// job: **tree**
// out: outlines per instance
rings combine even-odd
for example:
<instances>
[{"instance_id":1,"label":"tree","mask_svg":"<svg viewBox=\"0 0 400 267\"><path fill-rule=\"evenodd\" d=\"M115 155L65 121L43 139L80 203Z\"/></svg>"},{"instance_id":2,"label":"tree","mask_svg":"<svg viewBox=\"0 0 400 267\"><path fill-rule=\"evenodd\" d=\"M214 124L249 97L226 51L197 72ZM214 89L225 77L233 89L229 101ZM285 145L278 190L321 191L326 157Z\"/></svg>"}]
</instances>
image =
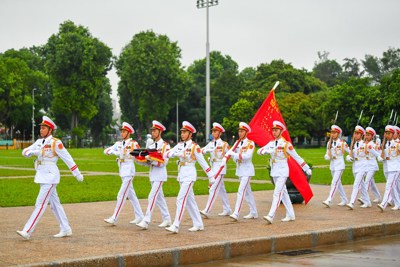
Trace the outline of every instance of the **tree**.
<instances>
[{"instance_id":1,"label":"tree","mask_svg":"<svg viewBox=\"0 0 400 267\"><path fill-rule=\"evenodd\" d=\"M342 66L344 71L342 75L344 76L344 79L348 79L352 77L356 77L358 78L362 76L363 75L363 71L360 70L360 65L357 59L355 58L346 58L344 59L345 63Z\"/></svg>"},{"instance_id":2,"label":"tree","mask_svg":"<svg viewBox=\"0 0 400 267\"><path fill-rule=\"evenodd\" d=\"M365 59L361 61L366 73L377 83L381 83L380 82L383 76L389 75L394 71L400 68L400 49L389 48L386 52L383 52L383 57L379 58L371 55L365 55Z\"/></svg>"},{"instance_id":3,"label":"tree","mask_svg":"<svg viewBox=\"0 0 400 267\"><path fill-rule=\"evenodd\" d=\"M32 90L36 88L35 106L36 110L40 110L44 106L40 105L40 96L47 81L47 77L33 62L40 64L40 58L34 53L25 48L18 51L11 49L0 55L0 121L10 128L19 130L23 132L31 133L31 116L27 116L27 114L32 114Z\"/></svg>"},{"instance_id":4,"label":"tree","mask_svg":"<svg viewBox=\"0 0 400 267\"><path fill-rule=\"evenodd\" d=\"M97 100L104 86L106 74L110 70L112 54L110 48L96 38L91 35L88 29L82 26L77 26L71 21L66 21L60 25L59 32L51 36L43 48L43 55L45 58L45 66L50 78L50 87L53 95L52 108L51 110L55 116L58 123L67 129L71 130L74 135L82 138L85 128L85 123L91 120L98 112Z\"/></svg>"},{"instance_id":5,"label":"tree","mask_svg":"<svg viewBox=\"0 0 400 267\"><path fill-rule=\"evenodd\" d=\"M117 73L120 78L118 92L120 99L121 110L124 118L129 118L129 121L136 120L134 124L139 133L142 126L149 127L153 118L155 119L153 114L157 114L157 119L162 121L167 117L169 112L175 105L178 98L181 100L187 97L189 81L187 75L180 62L181 54L181 50L178 46L177 42L171 42L166 35L159 35L151 31L137 33L132 39L129 44L124 47L116 62Z\"/></svg>"},{"instance_id":6,"label":"tree","mask_svg":"<svg viewBox=\"0 0 400 267\"><path fill-rule=\"evenodd\" d=\"M336 60L328 60L329 52L324 51L323 53L319 52L318 53L319 61L314 63L313 72L314 76L327 84L329 88L330 87L333 86L339 82L339 78L341 77L342 73L342 68L339 63L338 64Z\"/></svg>"}]
</instances>

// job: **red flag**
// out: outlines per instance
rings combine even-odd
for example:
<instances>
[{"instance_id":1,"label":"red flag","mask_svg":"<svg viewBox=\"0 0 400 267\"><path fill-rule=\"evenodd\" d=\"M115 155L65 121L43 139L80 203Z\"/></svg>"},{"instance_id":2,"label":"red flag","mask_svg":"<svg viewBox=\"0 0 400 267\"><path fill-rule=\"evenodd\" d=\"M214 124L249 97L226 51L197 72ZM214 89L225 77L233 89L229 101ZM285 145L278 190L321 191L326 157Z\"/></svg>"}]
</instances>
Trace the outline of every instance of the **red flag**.
<instances>
[{"instance_id":1,"label":"red flag","mask_svg":"<svg viewBox=\"0 0 400 267\"><path fill-rule=\"evenodd\" d=\"M261 146L265 145L274 139L271 128L273 120L277 120L285 124L281 113L279 109L278 104L275 98L275 91L271 90L269 94L263 103L250 122L249 125L251 127L251 131L248 135L248 138L254 141L257 145ZM307 204L313 195L311 188L304 173L299 165L293 158L289 157L288 161L289 169L289 176L294 185L303 197L306 204ZM288 130L286 130L281 136L291 143L292 143Z\"/></svg>"}]
</instances>

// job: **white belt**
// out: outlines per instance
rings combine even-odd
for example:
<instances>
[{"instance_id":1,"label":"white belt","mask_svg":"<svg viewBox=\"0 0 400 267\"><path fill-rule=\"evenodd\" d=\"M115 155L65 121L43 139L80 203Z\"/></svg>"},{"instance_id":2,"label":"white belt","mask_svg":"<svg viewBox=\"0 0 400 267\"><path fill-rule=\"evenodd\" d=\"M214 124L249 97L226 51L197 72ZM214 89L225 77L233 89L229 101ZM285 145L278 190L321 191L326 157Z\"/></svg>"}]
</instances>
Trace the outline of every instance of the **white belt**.
<instances>
[{"instance_id":1,"label":"white belt","mask_svg":"<svg viewBox=\"0 0 400 267\"><path fill-rule=\"evenodd\" d=\"M179 162L179 166L195 166L195 162Z\"/></svg>"},{"instance_id":2,"label":"white belt","mask_svg":"<svg viewBox=\"0 0 400 267\"><path fill-rule=\"evenodd\" d=\"M368 160L368 158L354 158L355 161L363 161Z\"/></svg>"},{"instance_id":3,"label":"white belt","mask_svg":"<svg viewBox=\"0 0 400 267\"><path fill-rule=\"evenodd\" d=\"M334 156L333 155L332 160L343 159L343 156Z\"/></svg>"},{"instance_id":4,"label":"white belt","mask_svg":"<svg viewBox=\"0 0 400 267\"><path fill-rule=\"evenodd\" d=\"M119 160L121 163L126 162L133 162L133 159L121 159Z\"/></svg>"},{"instance_id":5,"label":"white belt","mask_svg":"<svg viewBox=\"0 0 400 267\"><path fill-rule=\"evenodd\" d=\"M39 161L38 159L37 164L40 165L56 165L56 162L46 161Z\"/></svg>"},{"instance_id":6,"label":"white belt","mask_svg":"<svg viewBox=\"0 0 400 267\"><path fill-rule=\"evenodd\" d=\"M287 162L287 159L272 159L272 163L283 162Z\"/></svg>"}]
</instances>

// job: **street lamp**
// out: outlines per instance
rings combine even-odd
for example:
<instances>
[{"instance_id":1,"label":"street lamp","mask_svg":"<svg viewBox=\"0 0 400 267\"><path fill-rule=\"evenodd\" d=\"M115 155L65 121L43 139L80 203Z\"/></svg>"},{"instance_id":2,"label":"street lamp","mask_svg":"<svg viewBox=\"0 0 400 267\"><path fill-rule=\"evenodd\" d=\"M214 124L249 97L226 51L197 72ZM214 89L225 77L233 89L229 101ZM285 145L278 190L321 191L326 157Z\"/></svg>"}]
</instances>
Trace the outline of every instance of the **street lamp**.
<instances>
[{"instance_id":1,"label":"street lamp","mask_svg":"<svg viewBox=\"0 0 400 267\"><path fill-rule=\"evenodd\" d=\"M206 141L207 143L210 133L210 63L209 52L210 54L209 47L209 7L218 5L218 0L197 0L197 8L206 8Z\"/></svg>"},{"instance_id":2,"label":"street lamp","mask_svg":"<svg viewBox=\"0 0 400 267\"><path fill-rule=\"evenodd\" d=\"M33 88L32 91L32 145L34 142L34 129L35 125L34 114L35 107L34 106L34 92L36 89L37 88Z\"/></svg>"}]
</instances>

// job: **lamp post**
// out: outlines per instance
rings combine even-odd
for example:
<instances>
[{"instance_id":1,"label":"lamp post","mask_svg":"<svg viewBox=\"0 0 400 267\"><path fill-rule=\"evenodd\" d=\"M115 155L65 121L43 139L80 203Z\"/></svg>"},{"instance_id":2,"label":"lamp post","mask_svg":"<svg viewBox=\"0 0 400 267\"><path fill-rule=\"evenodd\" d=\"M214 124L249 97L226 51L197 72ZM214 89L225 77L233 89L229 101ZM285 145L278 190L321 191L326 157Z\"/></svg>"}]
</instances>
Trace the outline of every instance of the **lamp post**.
<instances>
[{"instance_id":1,"label":"lamp post","mask_svg":"<svg viewBox=\"0 0 400 267\"><path fill-rule=\"evenodd\" d=\"M37 88L33 88L32 91L32 145L34 142L34 129L35 125L34 114L35 107L34 106L34 92L36 89Z\"/></svg>"},{"instance_id":2,"label":"lamp post","mask_svg":"<svg viewBox=\"0 0 400 267\"><path fill-rule=\"evenodd\" d=\"M209 52L210 54L209 47L209 7L218 5L218 0L197 0L197 8L206 8L206 135L205 139L206 143L207 143L210 133L210 63Z\"/></svg>"}]
</instances>

